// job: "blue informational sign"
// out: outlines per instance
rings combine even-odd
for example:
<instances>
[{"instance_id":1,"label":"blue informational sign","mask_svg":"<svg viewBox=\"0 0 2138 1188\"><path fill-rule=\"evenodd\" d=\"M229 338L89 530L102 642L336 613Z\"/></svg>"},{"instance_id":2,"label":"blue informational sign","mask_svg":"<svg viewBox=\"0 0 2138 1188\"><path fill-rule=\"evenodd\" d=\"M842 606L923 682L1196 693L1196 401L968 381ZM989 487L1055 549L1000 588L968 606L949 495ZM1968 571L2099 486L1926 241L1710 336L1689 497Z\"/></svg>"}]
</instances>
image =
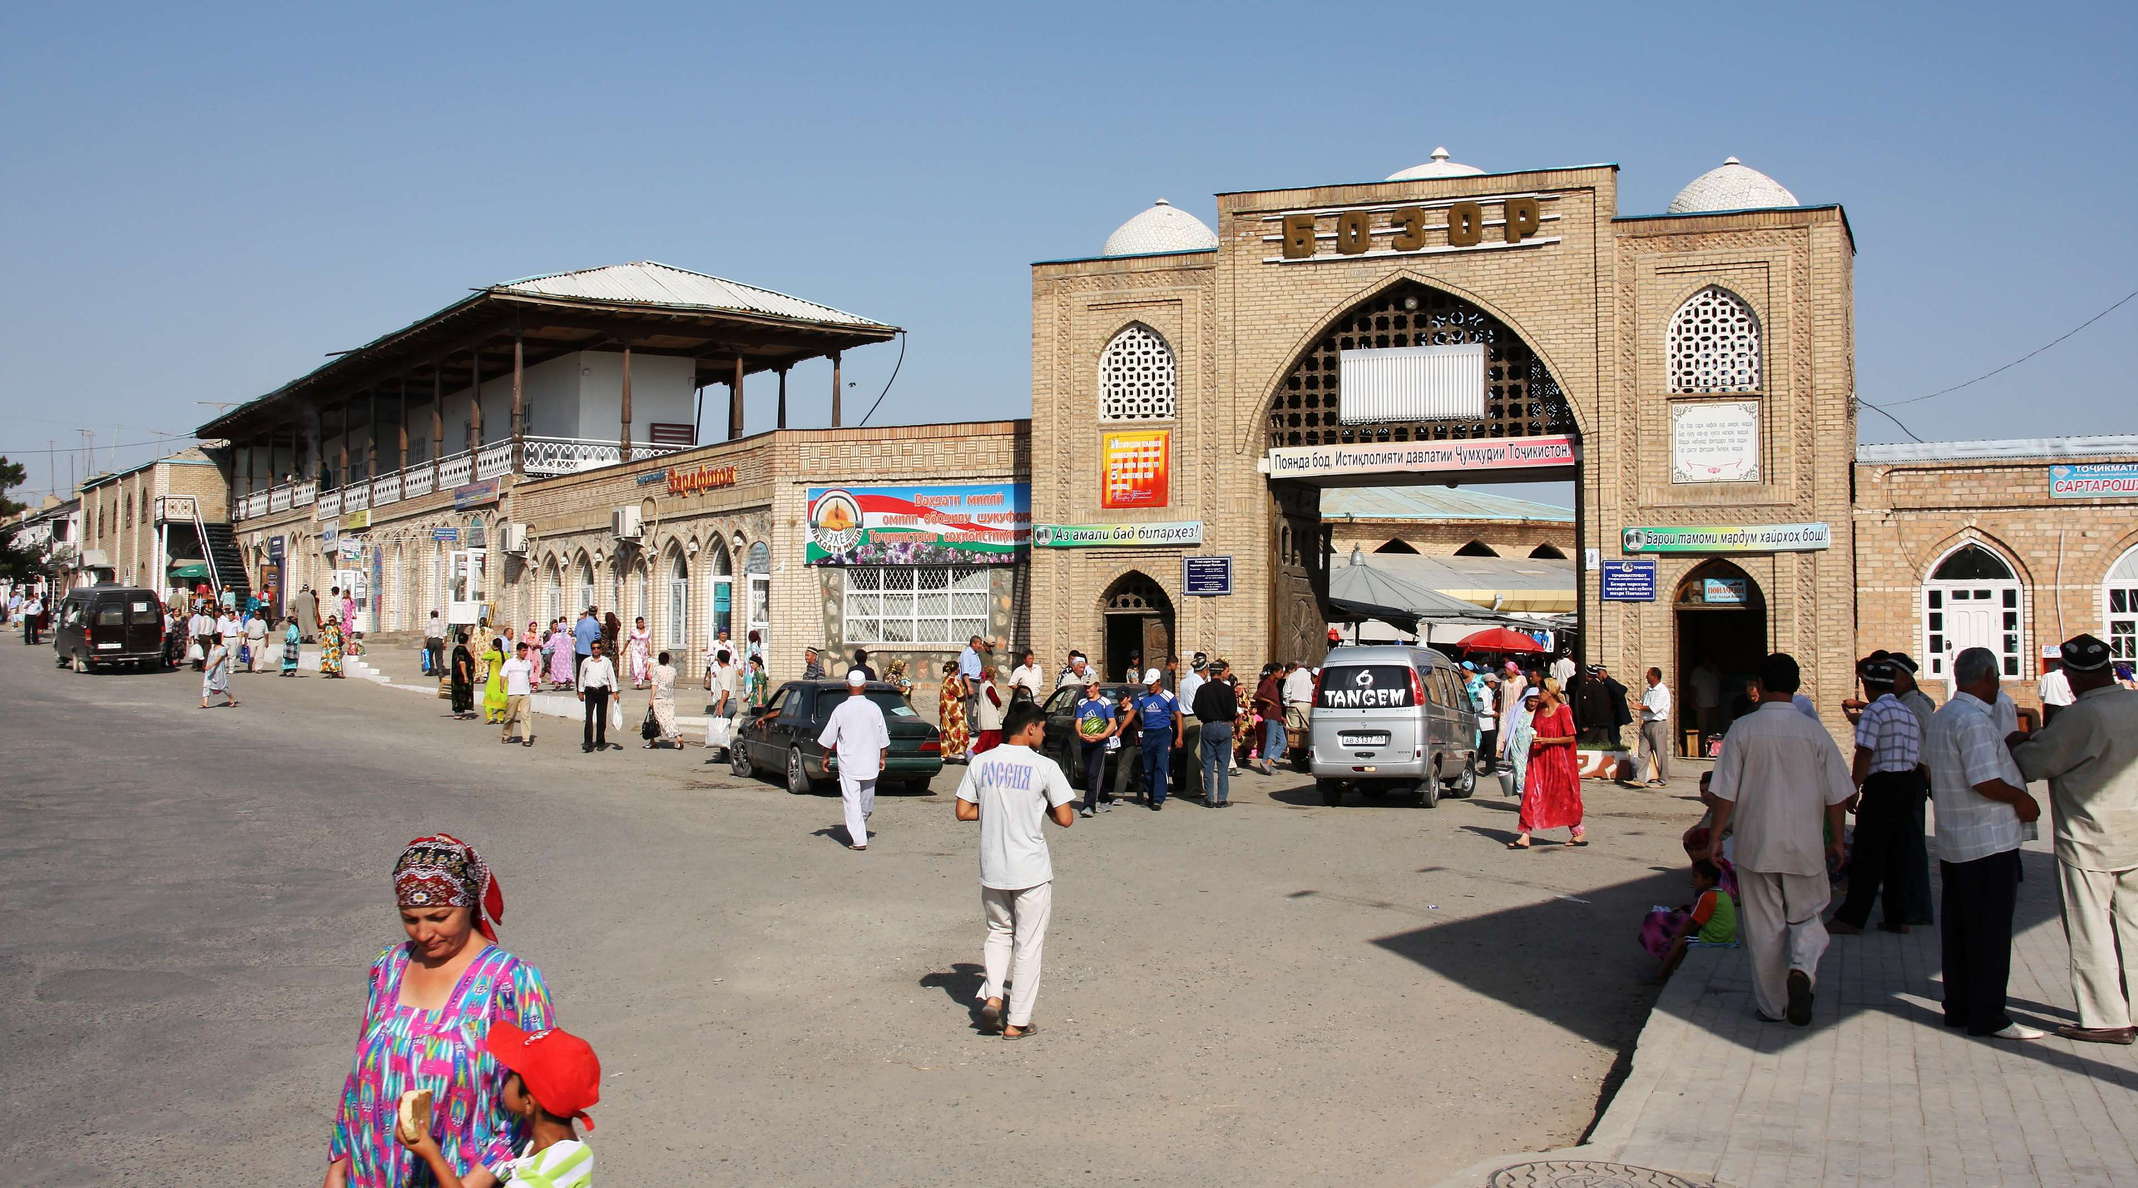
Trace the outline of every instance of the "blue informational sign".
<instances>
[{"instance_id":1,"label":"blue informational sign","mask_svg":"<svg viewBox=\"0 0 2138 1188\"><path fill-rule=\"evenodd\" d=\"M1233 593L1233 558L1229 556L1191 556L1182 557L1183 574L1182 591L1185 596L1224 596Z\"/></svg>"},{"instance_id":2,"label":"blue informational sign","mask_svg":"<svg viewBox=\"0 0 2138 1188\"><path fill-rule=\"evenodd\" d=\"M459 530L455 527L435 527L432 532L431 536L434 541L451 542L457 542L459 535Z\"/></svg>"},{"instance_id":3,"label":"blue informational sign","mask_svg":"<svg viewBox=\"0 0 2138 1188\"><path fill-rule=\"evenodd\" d=\"M1601 562L1600 581L1601 598L1605 601L1644 602L1655 602L1657 585L1657 563L1652 560L1605 560Z\"/></svg>"}]
</instances>

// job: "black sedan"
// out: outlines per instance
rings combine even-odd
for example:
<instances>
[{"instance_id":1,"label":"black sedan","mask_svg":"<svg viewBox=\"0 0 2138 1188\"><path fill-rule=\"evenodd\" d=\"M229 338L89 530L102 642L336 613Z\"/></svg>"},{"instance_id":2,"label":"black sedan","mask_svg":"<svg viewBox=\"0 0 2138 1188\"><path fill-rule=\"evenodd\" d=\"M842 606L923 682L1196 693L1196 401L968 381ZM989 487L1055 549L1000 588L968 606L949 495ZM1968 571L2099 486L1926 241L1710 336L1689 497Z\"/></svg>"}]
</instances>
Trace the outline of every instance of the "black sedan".
<instances>
[{"instance_id":1,"label":"black sedan","mask_svg":"<svg viewBox=\"0 0 2138 1188\"><path fill-rule=\"evenodd\" d=\"M728 749L731 766L736 775L752 779L761 772L780 771L788 792L799 795L830 789L837 777L836 757L817 741L835 707L849 696L845 681L791 681L779 687L765 706L746 713L737 720L733 745ZM871 682L862 694L883 710L890 741L888 763L879 777L880 792L923 792L943 766L939 730L916 713L892 684Z\"/></svg>"}]
</instances>

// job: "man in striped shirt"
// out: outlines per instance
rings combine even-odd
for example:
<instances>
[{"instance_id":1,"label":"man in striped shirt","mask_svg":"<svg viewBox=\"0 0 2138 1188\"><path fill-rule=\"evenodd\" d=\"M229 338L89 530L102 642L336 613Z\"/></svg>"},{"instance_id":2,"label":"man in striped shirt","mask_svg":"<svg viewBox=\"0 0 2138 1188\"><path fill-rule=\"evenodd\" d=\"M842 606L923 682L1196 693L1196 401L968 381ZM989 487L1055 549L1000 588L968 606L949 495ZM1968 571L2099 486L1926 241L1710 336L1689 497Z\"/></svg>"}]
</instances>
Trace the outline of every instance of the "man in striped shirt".
<instances>
[{"instance_id":1,"label":"man in striped shirt","mask_svg":"<svg viewBox=\"0 0 2138 1188\"><path fill-rule=\"evenodd\" d=\"M1906 889L1910 876L1906 835L1925 790L1921 770L1921 726L1914 712L1895 695L1896 666L1888 659L1873 658L1860 663L1857 669L1869 702L1856 723L1852 778L1859 791L1849 804L1857 819L1851 852L1848 896L1828 923L1828 931L1838 935L1860 934L1883 887L1883 931L1906 933Z\"/></svg>"}]
</instances>

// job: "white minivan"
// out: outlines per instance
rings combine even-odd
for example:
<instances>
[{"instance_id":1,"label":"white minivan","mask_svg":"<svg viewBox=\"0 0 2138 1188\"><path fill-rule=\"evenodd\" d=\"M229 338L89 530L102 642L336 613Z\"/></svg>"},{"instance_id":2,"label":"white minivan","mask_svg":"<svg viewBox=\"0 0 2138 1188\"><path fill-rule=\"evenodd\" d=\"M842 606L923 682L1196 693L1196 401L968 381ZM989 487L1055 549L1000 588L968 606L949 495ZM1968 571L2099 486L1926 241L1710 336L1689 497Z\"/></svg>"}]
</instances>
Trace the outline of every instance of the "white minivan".
<instances>
[{"instance_id":1,"label":"white minivan","mask_svg":"<svg viewBox=\"0 0 2138 1188\"><path fill-rule=\"evenodd\" d=\"M1462 672L1447 657L1429 648L1408 646L1359 646L1334 648L1326 656L1316 685L1309 726L1310 767L1325 805L1339 805L1348 786L1372 798L1400 792L1430 807L1443 793L1465 799L1475 790L1478 725L1473 704L1465 692Z\"/></svg>"}]
</instances>

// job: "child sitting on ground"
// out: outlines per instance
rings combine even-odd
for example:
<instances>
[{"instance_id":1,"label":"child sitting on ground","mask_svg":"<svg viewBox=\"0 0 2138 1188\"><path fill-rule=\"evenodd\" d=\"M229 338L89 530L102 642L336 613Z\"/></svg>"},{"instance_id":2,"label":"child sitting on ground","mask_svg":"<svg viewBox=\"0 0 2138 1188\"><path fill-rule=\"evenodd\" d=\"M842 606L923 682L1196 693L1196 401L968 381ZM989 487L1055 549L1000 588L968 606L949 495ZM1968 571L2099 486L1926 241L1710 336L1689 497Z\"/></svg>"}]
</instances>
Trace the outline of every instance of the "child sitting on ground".
<instances>
[{"instance_id":1,"label":"child sitting on ground","mask_svg":"<svg viewBox=\"0 0 2138 1188\"><path fill-rule=\"evenodd\" d=\"M508 1073L499 1092L504 1109L522 1122L527 1144L504 1170L503 1182L522 1188L590 1188L592 1182L592 1150L577 1137L573 1120L583 1121L590 1132L594 1124L584 1111L599 1101L599 1061L585 1040L558 1029L529 1032L502 1020L491 1022L484 1048ZM427 1127L414 1139L397 1131L398 1139L428 1166L438 1188L491 1188L501 1181L481 1167L462 1177L445 1162L437 1142Z\"/></svg>"},{"instance_id":2,"label":"child sitting on ground","mask_svg":"<svg viewBox=\"0 0 2138 1188\"><path fill-rule=\"evenodd\" d=\"M1718 885L1723 874L1717 864L1701 858L1692 864L1690 879L1695 892L1694 902L1675 910L1656 908L1643 923L1642 944L1662 962L1657 978L1665 978L1676 968L1690 945L1732 946L1737 943L1737 915L1733 897Z\"/></svg>"}]
</instances>

